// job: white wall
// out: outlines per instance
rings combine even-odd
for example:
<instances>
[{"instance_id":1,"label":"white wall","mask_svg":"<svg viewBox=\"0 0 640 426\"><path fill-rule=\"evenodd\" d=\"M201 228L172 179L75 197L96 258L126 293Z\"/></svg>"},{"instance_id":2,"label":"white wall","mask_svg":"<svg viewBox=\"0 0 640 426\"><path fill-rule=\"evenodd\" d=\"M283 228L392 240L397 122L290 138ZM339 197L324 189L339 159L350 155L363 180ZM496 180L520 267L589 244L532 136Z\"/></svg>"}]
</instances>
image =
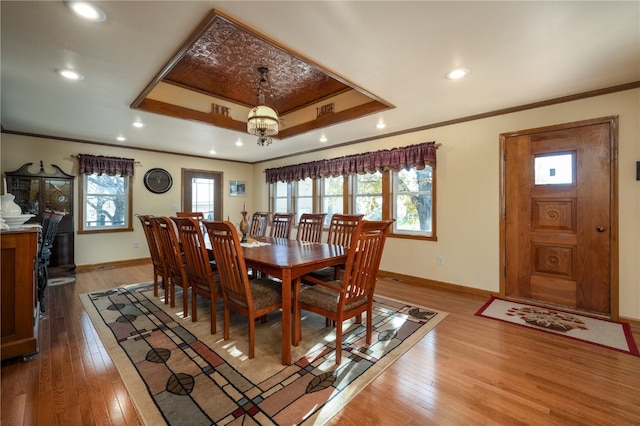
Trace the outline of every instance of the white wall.
<instances>
[{"instance_id":1,"label":"white wall","mask_svg":"<svg viewBox=\"0 0 640 426\"><path fill-rule=\"evenodd\" d=\"M387 242L381 264L382 270L495 292L499 290L499 134L504 133L614 115L619 115L619 211L620 295L619 304L621 316L640 320L640 182L635 180L636 161L640 161L640 88L622 92L412 133L343 147L279 160L259 163L254 172L254 186L262 186L263 190L258 192L255 205L257 210L268 208L267 185L264 179L263 169L368 151L410 145L428 141L435 141L442 144L437 153L437 242L389 238ZM438 256L444 257L444 266L437 266Z\"/></svg>"},{"instance_id":2,"label":"white wall","mask_svg":"<svg viewBox=\"0 0 640 426\"><path fill-rule=\"evenodd\" d=\"M246 197L229 197L228 192L229 180L252 181L253 166L248 164L198 158L82 143L6 134L1 134L0 147L2 173L15 170L27 162L34 162L30 170L37 173L39 163L42 159L46 172L53 172L50 164L55 164L67 173L78 176L78 160L71 156L79 154L106 155L129 158L133 158L140 163L135 165L135 175L133 179L133 213L172 216L181 204L181 172L182 168L222 172L224 177L223 218L238 224L241 217L240 213L245 202L248 211L253 211L252 201L256 186L248 184ZM139 220L133 216L134 232L122 232L98 234L75 234L75 265L89 265L150 257L143 231ZM143 178L146 171L155 167L163 168L170 172L174 180L172 188L166 194L153 194L144 187ZM76 178L74 199L75 229L78 230L78 179ZM134 242L138 242L138 248L134 247Z\"/></svg>"},{"instance_id":3,"label":"white wall","mask_svg":"<svg viewBox=\"0 0 640 426\"><path fill-rule=\"evenodd\" d=\"M77 160L71 157L80 153L134 158L139 162L133 184L134 212L158 215L172 215L176 205L180 205L181 167L223 172L225 185L223 216L238 224L244 201L249 212L268 209L268 186L265 182L264 169L367 151L403 146L434 140L442 145L438 151L437 180L437 242L389 238L381 264L383 270L495 292L499 290L499 134L509 132L601 117L619 115L619 245L620 313L622 317L640 320L640 182L635 180L635 163L640 160L640 88L617 93L387 138L253 165L55 140L5 134L0 134L1 171L12 171L29 162L59 165L67 173L77 175ZM134 219L135 232L76 235L75 258L77 266L149 257L140 223ZM163 167L174 176L174 186L168 193L160 195L150 193L143 187L142 178L147 170L154 167ZM248 183L246 197L228 197L229 180L244 180ZM438 255L445 258L444 266L437 266ZM139 248L132 248L135 241L139 242ZM77 212L77 182L75 206Z\"/></svg>"}]
</instances>

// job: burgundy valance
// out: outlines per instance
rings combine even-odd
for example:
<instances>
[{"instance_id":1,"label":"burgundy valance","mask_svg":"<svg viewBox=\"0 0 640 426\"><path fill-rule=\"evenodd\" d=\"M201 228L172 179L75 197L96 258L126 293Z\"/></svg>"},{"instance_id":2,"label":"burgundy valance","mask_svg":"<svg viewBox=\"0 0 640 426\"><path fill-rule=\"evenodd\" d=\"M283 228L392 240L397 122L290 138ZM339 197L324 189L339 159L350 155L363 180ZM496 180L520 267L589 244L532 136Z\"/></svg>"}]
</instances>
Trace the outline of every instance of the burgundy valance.
<instances>
[{"instance_id":1,"label":"burgundy valance","mask_svg":"<svg viewBox=\"0 0 640 426\"><path fill-rule=\"evenodd\" d=\"M103 156L97 156L85 154L78 154L79 164L79 174L97 174L101 175L104 174L112 176L120 175L123 176L134 176L134 159Z\"/></svg>"},{"instance_id":2,"label":"burgundy valance","mask_svg":"<svg viewBox=\"0 0 640 426\"><path fill-rule=\"evenodd\" d=\"M373 173L377 171L391 170L395 171L412 168L423 169L427 165L436 167L436 152L437 146L435 142L426 142L420 144L340 157L265 170L267 183L275 183L279 181L288 182L302 180L308 178L318 178L344 176L355 174Z\"/></svg>"}]
</instances>

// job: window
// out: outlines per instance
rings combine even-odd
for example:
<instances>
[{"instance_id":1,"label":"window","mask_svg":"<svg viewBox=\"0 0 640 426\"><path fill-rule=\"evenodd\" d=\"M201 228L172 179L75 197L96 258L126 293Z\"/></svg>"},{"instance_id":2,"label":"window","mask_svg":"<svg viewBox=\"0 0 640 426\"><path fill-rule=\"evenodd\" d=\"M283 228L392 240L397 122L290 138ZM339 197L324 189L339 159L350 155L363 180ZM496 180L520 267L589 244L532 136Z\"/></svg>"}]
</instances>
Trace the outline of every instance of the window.
<instances>
[{"instance_id":1,"label":"window","mask_svg":"<svg viewBox=\"0 0 640 426\"><path fill-rule=\"evenodd\" d=\"M321 200L322 212L327 213L325 220L325 226L329 225L333 214L344 214L344 201L343 197L344 191L344 178L341 176L335 177L323 178L321 181Z\"/></svg>"},{"instance_id":2,"label":"window","mask_svg":"<svg viewBox=\"0 0 640 426\"><path fill-rule=\"evenodd\" d=\"M80 180L81 188L80 192L81 198L80 202L81 218L79 232L94 232L127 231L132 230L131 219L131 188L128 176L100 174L83 174Z\"/></svg>"},{"instance_id":3,"label":"window","mask_svg":"<svg viewBox=\"0 0 640 426\"><path fill-rule=\"evenodd\" d=\"M363 174L354 176L355 189L354 190L354 212L357 214L363 214L365 220L380 220L383 218L382 213L383 202L382 191L382 174L381 172Z\"/></svg>"},{"instance_id":4,"label":"window","mask_svg":"<svg viewBox=\"0 0 640 426\"><path fill-rule=\"evenodd\" d=\"M575 179L574 176L574 156L570 153L562 153L562 154L538 156L535 157L534 161L535 185L550 185L573 184Z\"/></svg>"},{"instance_id":5,"label":"window","mask_svg":"<svg viewBox=\"0 0 640 426\"><path fill-rule=\"evenodd\" d=\"M270 186L270 211L295 211L298 216L304 212L325 213L327 226L333 214L362 214L365 220L377 220L394 219L394 225L391 237L437 241L436 212L436 150L439 145L432 141L414 145L320 160L280 167L265 169L266 179ZM553 175L560 166L545 165L549 175ZM281 181L289 182L288 186Z\"/></svg>"},{"instance_id":6,"label":"window","mask_svg":"<svg viewBox=\"0 0 640 426\"><path fill-rule=\"evenodd\" d=\"M295 200L296 210L295 208L296 216L296 224L303 213L313 213L313 179L307 178L308 179L297 181L296 184L296 193Z\"/></svg>"},{"instance_id":7,"label":"window","mask_svg":"<svg viewBox=\"0 0 640 426\"><path fill-rule=\"evenodd\" d=\"M290 184L283 182L278 182L273 185L274 194L273 195L273 212L289 212L291 203Z\"/></svg>"},{"instance_id":8,"label":"window","mask_svg":"<svg viewBox=\"0 0 640 426\"><path fill-rule=\"evenodd\" d=\"M427 165L423 170L418 170L414 168L393 173L393 183L394 211L393 216L396 220L394 224L394 231L399 232L432 235L433 192L433 168Z\"/></svg>"}]
</instances>

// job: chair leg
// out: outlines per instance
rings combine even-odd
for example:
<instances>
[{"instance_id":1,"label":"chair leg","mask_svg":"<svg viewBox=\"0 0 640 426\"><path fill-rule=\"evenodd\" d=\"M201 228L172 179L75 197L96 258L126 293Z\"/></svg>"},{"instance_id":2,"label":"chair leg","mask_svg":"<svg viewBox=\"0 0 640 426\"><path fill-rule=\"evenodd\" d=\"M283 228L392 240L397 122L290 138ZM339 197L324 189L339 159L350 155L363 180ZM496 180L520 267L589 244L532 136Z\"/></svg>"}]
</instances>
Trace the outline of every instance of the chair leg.
<instances>
[{"instance_id":1,"label":"chair leg","mask_svg":"<svg viewBox=\"0 0 640 426\"><path fill-rule=\"evenodd\" d=\"M183 283L182 288L183 286L183 313L184 317L185 317L189 315L189 311L188 304L189 306L188 295L189 297L188 292L189 287L188 285Z\"/></svg>"},{"instance_id":2,"label":"chair leg","mask_svg":"<svg viewBox=\"0 0 640 426\"><path fill-rule=\"evenodd\" d=\"M196 322L197 320L197 297L196 293L192 291L191 304L192 318L192 322Z\"/></svg>"},{"instance_id":3,"label":"chair leg","mask_svg":"<svg viewBox=\"0 0 640 426\"><path fill-rule=\"evenodd\" d=\"M369 346L371 344L372 336L372 308L370 308L367 312L367 318L366 322L367 322L366 338L366 342Z\"/></svg>"},{"instance_id":4,"label":"chair leg","mask_svg":"<svg viewBox=\"0 0 640 426\"><path fill-rule=\"evenodd\" d=\"M154 271L154 297L158 297L158 293L159 283L158 276Z\"/></svg>"},{"instance_id":5,"label":"chair leg","mask_svg":"<svg viewBox=\"0 0 640 426\"><path fill-rule=\"evenodd\" d=\"M217 331L217 308L216 303L217 299L216 299L215 295L211 295L210 299L211 303L211 310L210 308L211 316L211 334L215 334Z\"/></svg>"},{"instance_id":6,"label":"chair leg","mask_svg":"<svg viewBox=\"0 0 640 426\"><path fill-rule=\"evenodd\" d=\"M255 322L254 318L250 316L248 319L249 319L248 323L249 327L249 359L253 359L255 355Z\"/></svg>"},{"instance_id":7,"label":"chair leg","mask_svg":"<svg viewBox=\"0 0 640 426\"><path fill-rule=\"evenodd\" d=\"M342 352L342 323L336 321L336 341L335 345L336 359L336 363L337 365L341 364Z\"/></svg>"},{"instance_id":8,"label":"chair leg","mask_svg":"<svg viewBox=\"0 0 640 426\"><path fill-rule=\"evenodd\" d=\"M223 329L224 329L223 333L223 337L224 341L229 340L229 329L230 313L226 303L225 301L224 306L224 324Z\"/></svg>"},{"instance_id":9,"label":"chair leg","mask_svg":"<svg viewBox=\"0 0 640 426\"><path fill-rule=\"evenodd\" d=\"M301 281L298 277L294 283L293 291L292 310L293 315L292 340L292 346L298 346L301 339L301 309L299 305L299 298Z\"/></svg>"}]
</instances>

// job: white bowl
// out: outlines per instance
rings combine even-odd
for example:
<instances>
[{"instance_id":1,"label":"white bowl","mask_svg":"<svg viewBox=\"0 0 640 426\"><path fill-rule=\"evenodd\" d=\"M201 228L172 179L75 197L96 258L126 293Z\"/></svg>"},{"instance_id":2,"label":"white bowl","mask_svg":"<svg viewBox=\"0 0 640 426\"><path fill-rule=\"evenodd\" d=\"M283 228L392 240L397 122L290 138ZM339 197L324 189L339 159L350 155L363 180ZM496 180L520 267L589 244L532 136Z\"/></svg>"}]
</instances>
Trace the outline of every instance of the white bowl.
<instances>
[{"instance_id":1,"label":"white bowl","mask_svg":"<svg viewBox=\"0 0 640 426\"><path fill-rule=\"evenodd\" d=\"M10 228L14 228L19 227L29 220L31 218L35 216L34 214L20 214L22 215L10 216L2 216L5 222Z\"/></svg>"}]
</instances>

